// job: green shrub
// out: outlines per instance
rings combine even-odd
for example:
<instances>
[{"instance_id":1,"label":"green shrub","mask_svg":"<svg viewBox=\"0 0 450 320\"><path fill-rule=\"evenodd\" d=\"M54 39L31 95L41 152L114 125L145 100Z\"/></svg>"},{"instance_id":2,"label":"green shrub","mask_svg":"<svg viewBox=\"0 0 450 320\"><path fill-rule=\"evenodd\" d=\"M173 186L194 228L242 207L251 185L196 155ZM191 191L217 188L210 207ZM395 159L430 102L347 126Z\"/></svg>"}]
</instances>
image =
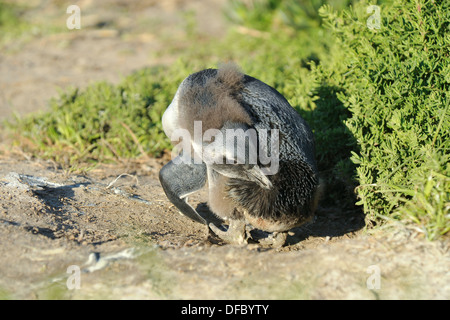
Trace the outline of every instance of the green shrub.
<instances>
[{"instance_id":1,"label":"green shrub","mask_svg":"<svg viewBox=\"0 0 450 320\"><path fill-rule=\"evenodd\" d=\"M102 81L89 86L84 90L72 89L61 94L59 98L50 100L50 111L32 115L22 118L18 118L14 124L9 124L10 128L16 133L16 141L29 151L39 156L53 159L58 162L73 165L83 161L101 161L114 160L122 158L133 158L143 154L156 156L161 154L164 149L169 148L169 144L162 130L161 117L163 112L172 99L172 95L176 90L177 82L183 80L171 74L165 77L165 70L158 68L141 70L127 77L117 86Z\"/></svg>"},{"instance_id":2,"label":"green shrub","mask_svg":"<svg viewBox=\"0 0 450 320\"><path fill-rule=\"evenodd\" d=\"M415 221L429 221L421 228L431 238L449 231L449 151L450 143L449 128L450 80L448 75L450 70L450 1L431 1L412 2L404 0L395 0L391 5L381 6L381 29L369 29L365 23L370 15L366 11L368 2L361 2L350 9L337 13L326 6L321 9L321 13L340 43L341 53L330 56L330 61L322 64L316 72L318 78L325 83L331 83L339 88L338 98L353 115L345 123L358 143L359 151L353 153L352 160L357 166L358 187L357 192L365 211L371 218L405 216ZM337 79L330 80L330 74ZM338 70L335 63L341 65Z\"/></svg>"},{"instance_id":3,"label":"green shrub","mask_svg":"<svg viewBox=\"0 0 450 320\"><path fill-rule=\"evenodd\" d=\"M273 0L257 1L245 2L237 0L233 0L225 11L225 14L229 20L241 25L261 30L269 30L272 26L273 21L282 2L281 0Z\"/></svg>"}]
</instances>

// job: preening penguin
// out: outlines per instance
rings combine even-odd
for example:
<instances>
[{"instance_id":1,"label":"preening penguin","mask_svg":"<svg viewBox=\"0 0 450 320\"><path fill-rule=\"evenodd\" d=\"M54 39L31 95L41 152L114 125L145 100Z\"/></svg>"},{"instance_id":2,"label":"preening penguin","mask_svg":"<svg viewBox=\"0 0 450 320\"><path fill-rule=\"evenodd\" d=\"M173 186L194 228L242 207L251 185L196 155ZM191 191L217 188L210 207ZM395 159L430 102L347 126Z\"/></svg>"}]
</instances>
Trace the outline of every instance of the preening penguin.
<instances>
[{"instance_id":1,"label":"preening penguin","mask_svg":"<svg viewBox=\"0 0 450 320\"><path fill-rule=\"evenodd\" d=\"M160 170L160 181L168 198L183 214L197 222L207 224L214 233L227 242L244 243L250 235L245 228L254 228L272 233L271 238L275 245L283 245L286 238L285 231L303 224L313 217L318 198L318 178L314 152L314 142L313 135L307 124L280 93L265 83L242 73L232 63L217 69L207 69L190 75L180 85L172 102L163 115L162 123L166 135L174 141L181 138L183 147L180 154ZM209 191L208 207L229 226L225 232L223 226L217 227L199 214L186 200L186 196L201 189L207 182Z\"/></svg>"}]
</instances>

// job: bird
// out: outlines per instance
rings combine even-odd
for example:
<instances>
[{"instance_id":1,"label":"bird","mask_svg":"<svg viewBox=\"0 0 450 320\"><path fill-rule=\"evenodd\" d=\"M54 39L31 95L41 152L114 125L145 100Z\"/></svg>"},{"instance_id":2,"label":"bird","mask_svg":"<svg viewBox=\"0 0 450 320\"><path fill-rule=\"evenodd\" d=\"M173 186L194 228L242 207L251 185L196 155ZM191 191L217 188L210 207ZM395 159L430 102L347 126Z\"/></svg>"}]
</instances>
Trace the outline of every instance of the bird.
<instances>
[{"instance_id":1,"label":"bird","mask_svg":"<svg viewBox=\"0 0 450 320\"><path fill-rule=\"evenodd\" d=\"M217 68L205 69L191 74L181 82L172 101L162 116L162 125L165 133L173 142L181 140L182 150L160 170L159 179L167 197L183 215L197 222L208 225L210 231L225 242L237 244L247 243L252 237L251 229L261 231L268 236L257 241L262 244L268 243L277 248L285 244L288 231L312 220L317 207L320 195L318 172L315 156L314 136L308 124L278 91L264 82L243 73L235 63L227 63ZM206 216L202 215L188 203L187 196L208 185L208 207L216 217L220 218L223 224L217 225Z\"/></svg>"}]
</instances>

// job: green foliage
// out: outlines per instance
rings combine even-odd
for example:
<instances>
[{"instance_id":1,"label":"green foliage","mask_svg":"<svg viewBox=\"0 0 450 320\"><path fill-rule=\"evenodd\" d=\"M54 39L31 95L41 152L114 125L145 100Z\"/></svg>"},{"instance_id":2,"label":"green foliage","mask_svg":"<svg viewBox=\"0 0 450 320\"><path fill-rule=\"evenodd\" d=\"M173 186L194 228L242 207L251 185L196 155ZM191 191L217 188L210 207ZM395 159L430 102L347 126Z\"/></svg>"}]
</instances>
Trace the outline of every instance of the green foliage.
<instances>
[{"instance_id":1,"label":"green foliage","mask_svg":"<svg viewBox=\"0 0 450 320\"><path fill-rule=\"evenodd\" d=\"M320 26L322 24L322 20L319 14L319 10L325 3L337 10L342 10L354 1L350 0L302 0L298 1L288 0L284 0L280 8L280 16L283 23L296 29L300 29L316 27Z\"/></svg>"},{"instance_id":2,"label":"green foliage","mask_svg":"<svg viewBox=\"0 0 450 320\"><path fill-rule=\"evenodd\" d=\"M308 28L314 28L321 25L322 20L318 13L319 8L326 3L336 9L342 9L348 6L353 1L349 0L264 0L257 0L245 1L233 0L225 13L229 20L246 27L264 31L271 31L277 25L281 25L288 26L296 30Z\"/></svg>"},{"instance_id":3,"label":"green foliage","mask_svg":"<svg viewBox=\"0 0 450 320\"><path fill-rule=\"evenodd\" d=\"M172 98L172 94L176 91L177 81L163 77L164 71L158 67L152 69L143 69L125 78L122 83L116 86L103 82L96 83L90 86L85 90L73 89L61 94L59 98L50 101L50 112L17 119L16 124L9 124L19 135L17 139L21 141L28 139L28 149L38 155L53 159L58 162L72 165L82 161L103 161L115 159L136 157L144 153L150 155L157 155L170 146L162 130L161 121L161 115Z\"/></svg>"},{"instance_id":4,"label":"green foliage","mask_svg":"<svg viewBox=\"0 0 450 320\"><path fill-rule=\"evenodd\" d=\"M282 2L282 0L273 0L257 1L245 2L237 0L232 0L229 7L225 12L225 15L232 21L238 24L260 30L268 30L271 28L273 21Z\"/></svg>"},{"instance_id":5,"label":"green foliage","mask_svg":"<svg viewBox=\"0 0 450 320\"><path fill-rule=\"evenodd\" d=\"M17 17L12 5L2 2L0 2L0 27L4 28L12 25L17 23L19 20Z\"/></svg>"},{"instance_id":6,"label":"green foliage","mask_svg":"<svg viewBox=\"0 0 450 320\"><path fill-rule=\"evenodd\" d=\"M320 11L328 25L334 32L346 57L342 59L342 53L335 57L331 56L333 62L320 65L323 81L328 82L328 75L335 70L334 62L341 61L338 98L353 115L345 123L358 142L359 152L353 152L352 160L357 166L357 176L360 184L357 190L365 211L373 219L379 216L390 216L408 212L408 216L417 222L425 216L433 220L432 234L445 233L449 228L448 200L449 184L449 156L450 138L449 134L450 122L448 106L450 102L448 74L450 59L450 39L448 35L450 30L450 3L446 1L425 1L413 2L396 0L391 5L381 6L381 29L370 30L366 25L368 3L362 1L350 9L338 13L325 6ZM408 209L397 210L406 200Z\"/></svg>"},{"instance_id":7,"label":"green foliage","mask_svg":"<svg viewBox=\"0 0 450 320\"><path fill-rule=\"evenodd\" d=\"M405 205L400 207L398 211L402 216L416 224L420 231L424 233L428 239L432 240L436 239L450 231L449 216L450 203L449 196L449 191L450 181L449 177L432 171L427 177L422 177L415 182L414 190L403 190L404 194L410 196L411 200L401 198L400 201L405 202ZM448 164L448 156L447 158L447 166Z\"/></svg>"},{"instance_id":8,"label":"green foliage","mask_svg":"<svg viewBox=\"0 0 450 320\"><path fill-rule=\"evenodd\" d=\"M8 300L12 299L12 297L9 291L1 287L0 288L0 300Z\"/></svg>"}]
</instances>

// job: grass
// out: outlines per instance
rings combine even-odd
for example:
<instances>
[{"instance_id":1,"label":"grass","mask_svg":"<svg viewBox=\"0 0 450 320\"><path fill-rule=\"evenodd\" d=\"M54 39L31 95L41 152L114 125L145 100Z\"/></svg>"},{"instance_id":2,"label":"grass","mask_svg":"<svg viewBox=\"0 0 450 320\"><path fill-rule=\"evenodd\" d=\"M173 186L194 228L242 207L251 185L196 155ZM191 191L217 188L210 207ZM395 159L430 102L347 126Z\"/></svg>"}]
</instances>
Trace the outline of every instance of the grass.
<instances>
[{"instance_id":1,"label":"grass","mask_svg":"<svg viewBox=\"0 0 450 320\"><path fill-rule=\"evenodd\" d=\"M105 82L99 82L89 87L84 92L74 88L62 93L57 99L50 100L50 113L35 114L30 117L17 117L14 124L7 124L13 132L17 143L23 146L34 155L52 159L57 162L72 166L81 162L94 163L100 161L106 162L145 155L159 156L169 145L161 126L160 119L169 99L169 92L165 91L164 80L160 78L161 70L156 68L142 70L124 79L119 85L115 86Z\"/></svg>"},{"instance_id":2,"label":"grass","mask_svg":"<svg viewBox=\"0 0 450 320\"><path fill-rule=\"evenodd\" d=\"M411 200L404 198L399 199L405 204L398 209L404 219L408 220L416 226L418 230L426 236L426 238L432 240L437 239L446 234L450 231L449 216L450 203L449 196L450 177L432 171L426 178L417 183L414 190L405 189L404 193L410 196Z\"/></svg>"},{"instance_id":3,"label":"grass","mask_svg":"<svg viewBox=\"0 0 450 320\"><path fill-rule=\"evenodd\" d=\"M1 287L0 288L0 300L8 300L12 299L12 297L9 291Z\"/></svg>"},{"instance_id":4,"label":"grass","mask_svg":"<svg viewBox=\"0 0 450 320\"><path fill-rule=\"evenodd\" d=\"M236 61L245 72L275 87L310 124L316 138L318 165L327 186L325 203L345 210L353 208L356 202L354 188L368 220L377 223L392 219L410 224L430 239L438 239L449 231L449 123L449 61L449 7L444 2L422 1L417 5L401 0L387 1L382 3L382 29L373 31L366 28L368 2L356 2L349 8L349 1L333 1L331 6L315 0L293 1L260 0L250 2L232 1L225 14L238 25L230 29L225 38L212 42L196 36L195 20L188 17L190 42L201 44L183 48L184 52L176 63L170 66L142 69L130 75L117 85L101 82L92 85L82 91L74 87L50 101L50 111L19 118L7 125L16 145L37 157L49 158L67 167L74 168L145 156L158 156L171 147L161 128L161 116L173 97L179 83L190 73L230 60ZM6 17L7 25L15 18Z\"/></svg>"}]
</instances>

